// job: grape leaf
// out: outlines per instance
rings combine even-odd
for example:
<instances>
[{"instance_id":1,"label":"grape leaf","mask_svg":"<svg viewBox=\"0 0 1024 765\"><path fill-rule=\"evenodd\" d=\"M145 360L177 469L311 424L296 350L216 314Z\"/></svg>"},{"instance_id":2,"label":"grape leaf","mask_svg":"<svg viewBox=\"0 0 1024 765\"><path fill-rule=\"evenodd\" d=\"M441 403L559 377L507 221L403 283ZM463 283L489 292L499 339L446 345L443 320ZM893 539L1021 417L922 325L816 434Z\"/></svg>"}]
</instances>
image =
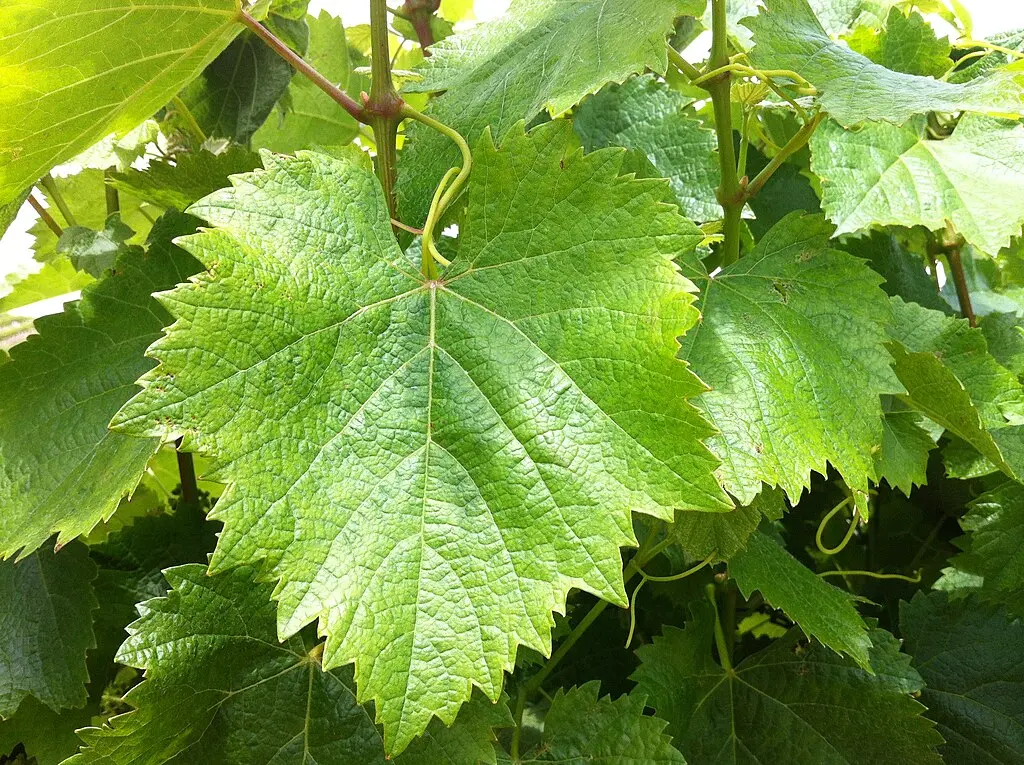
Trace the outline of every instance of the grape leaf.
<instances>
[{"instance_id":1,"label":"grape leaf","mask_svg":"<svg viewBox=\"0 0 1024 765\"><path fill-rule=\"evenodd\" d=\"M715 134L694 117L685 115L682 110L693 100L673 90L650 75L628 79L624 84L610 84L583 102L574 114L574 127L587 151L608 146L622 146L643 156L661 176L667 178L684 214L697 221L719 220L723 210L716 200L716 191L720 181Z\"/></svg>"},{"instance_id":2,"label":"grape leaf","mask_svg":"<svg viewBox=\"0 0 1024 765\"><path fill-rule=\"evenodd\" d=\"M432 55L421 67L422 81L407 83L405 90L413 92L448 91L430 102L425 113L460 132L472 144L488 125L499 142L519 120L530 120L544 109L558 115L609 81L619 82L647 68L664 75L667 67L666 39L676 16L686 12L693 0L637 0L627 5L610 4L603 0L515 0L504 17L452 36L431 47ZM446 170L460 163L459 153L448 137L417 123L409 129L409 142L400 164L398 192L401 218L411 224L425 219L434 189Z\"/></svg>"},{"instance_id":3,"label":"grape leaf","mask_svg":"<svg viewBox=\"0 0 1024 765\"><path fill-rule=\"evenodd\" d=\"M897 296L908 302L914 302L924 307L950 314L953 308L938 294L936 281L925 270L925 264L921 258L902 247L894 235L880 231L872 231L865 236L843 237L840 247L855 256L866 260L872 269L884 277L885 281L881 286L884 291L891 296Z\"/></svg>"},{"instance_id":4,"label":"grape leaf","mask_svg":"<svg viewBox=\"0 0 1024 765\"><path fill-rule=\"evenodd\" d=\"M95 280L88 273L76 271L73 265L66 259L60 258L47 263L38 271L15 282L12 290L0 300L0 312L7 312L43 300L67 294L83 288Z\"/></svg>"},{"instance_id":5,"label":"grape leaf","mask_svg":"<svg viewBox=\"0 0 1024 765\"><path fill-rule=\"evenodd\" d=\"M253 136L253 145L270 149L277 152L288 153L313 146L339 146L347 144L358 134L359 124L307 78L295 78L289 87L288 108L279 108L280 114L273 114ZM352 88L350 81L357 79L352 75L347 41L341 20L322 10L317 18L309 17L309 47L306 60L330 81L344 90L357 93L366 86Z\"/></svg>"},{"instance_id":6,"label":"grape leaf","mask_svg":"<svg viewBox=\"0 0 1024 765\"><path fill-rule=\"evenodd\" d=\"M1004 603L1017 615L1024 616L1024 485L1009 480L969 503L969 512L959 522L968 535L965 539L956 541L965 551L951 559L955 569L984 579L978 595L996 602Z\"/></svg>"},{"instance_id":7,"label":"grape leaf","mask_svg":"<svg viewBox=\"0 0 1024 765\"><path fill-rule=\"evenodd\" d=\"M726 488L744 503L749 503L764 484L781 486L793 502L809 484L811 470L824 474L830 461L854 491L863 512L873 465L871 451L882 439L880 394L901 391L890 369L884 341L890 313L885 295L878 287L881 278L853 257L827 247L833 229L819 216L804 216L794 212L766 233L752 252L712 277L700 261L692 257L682 261L683 272L701 288L699 327L682 338L680 355L712 389L697 400L711 422L722 431L707 442L723 461L718 473Z\"/></svg>"},{"instance_id":8,"label":"grape leaf","mask_svg":"<svg viewBox=\"0 0 1024 765\"><path fill-rule=\"evenodd\" d=\"M870 26L861 27L847 39L852 49L887 69L907 74L940 78L954 65L949 56L952 48L946 38L939 39L931 25L916 11L906 15L898 7L891 7L884 28L880 31Z\"/></svg>"},{"instance_id":9,"label":"grape leaf","mask_svg":"<svg viewBox=\"0 0 1024 765\"><path fill-rule=\"evenodd\" d=\"M871 645L867 626L853 604L854 599L849 593L831 585L802 564L768 535L756 530L749 539L745 548L729 561L729 573L735 580L744 597L749 598L756 589L773 608L781 609L810 637L814 638L838 653L846 653L865 669L870 669L869 653Z\"/></svg>"},{"instance_id":10,"label":"grape leaf","mask_svg":"<svg viewBox=\"0 0 1024 765\"><path fill-rule=\"evenodd\" d=\"M0 82L5 83L0 99L0 201L5 204L54 166L74 157L111 133L123 135L161 108L186 83L196 76L242 28L237 16L237 0L153 0L142 7L132 0L82 0L70 8L66 0L35 0L30 3L5 3L0 9Z\"/></svg>"},{"instance_id":11,"label":"grape leaf","mask_svg":"<svg viewBox=\"0 0 1024 765\"><path fill-rule=\"evenodd\" d=\"M985 337L989 352L1000 364L1010 370L1019 377L1024 374L1024 319L1013 313L992 313L978 319L978 327Z\"/></svg>"},{"instance_id":12,"label":"grape leaf","mask_svg":"<svg viewBox=\"0 0 1024 765\"><path fill-rule=\"evenodd\" d=\"M0 367L0 398L5 404L0 413L0 503L5 509L0 521L0 556L30 553L56 531L60 545L87 531L114 511L120 498L135 488L149 458L159 446L159 440L134 438L108 432L107 425L111 417L135 390L134 381L153 364L142 355L168 321L168 314L149 295L185 279L196 270L195 260L168 242L174 234L194 230L195 221L178 214L164 218L154 230L148 254L137 247L126 248L111 275L84 288L82 300L66 305L63 313L39 319L35 324L40 334L13 348L10 362Z\"/></svg>"},{"instance_id":13,"label":"grape leaf","mask_svg":"<svg viewBox=\"0 0 1024 765\"><path fill-rule=\"evenodd\" d=\"M85 272L94 277L101 277L103 273L114 266L118 254L125 248L126 242L134 236L135 232L121 221L119 214L115 213L108 217L102 230L95 230L80 226L75 226L65 229L57 245L58 252L67 256L74 268Z\"/></svg>"},{"instance_id":14,"label":"grape leaf","mask_svg":"<svg viewBox=\"0 0 1024 765\"><path fill-rule=\"evenodd\" d=\"M908 498L915 485L922 486L927 483L927 466L930 452L935 446L935 439L920 425L921 417L914 411L886 411L883 418L883 434L880 448L874 455L876 483L885 479L890 486L900 490Z\"/></svg>"},{"instance_id":15,"label":"grape leaf","mask_svg":"<svg viewBox=\"0 0 1024 765\"><path fill-rule=\"evenodd\" d=\"M22 703L15 715L8 720L0 721L0 752L10 752L20 744L31 758L28 763L36 765L59 765L78 751L81 741L75 733L76 729L90 725L93 716L101 712L98 704L88 704L83 707L54 711L29 696ZM1 754L0 762L5 762Z\"/></svg>"},{"instance_id":16,"label":"grape leaf","mask_svg":"<svg viewBox=\"0 0 1024 765\"><path fill-rule=\"evenodd\" d=\"M894 322L890 332L894 342L890 343L895 371L906 391L901 400L965 441L1013 478L1017 470L1007 461L1012 455L1006 454L994 438L997 433L1020 420L1024 411L1024 392L1014 374L997 363L988 352L984 336L979 330L970 328L967 321L892 298Z\"/></svg>"},{"instance_id":17,"label":"grape leaf","mask_svg":"<svg viewBox=\"0 0 1024 765\"><path fill-rule=\"evenodd\" d=\"M299 636L279 644L275 628L275 609L269 585L256 583L253 570L242 567L211 578L203 565L184 565L164 572L172 589L167 597L147 601L117 657L122 663L146 669L146 679L124 698L135 709L100 728L89 728L79 732L87 746L66 765L182 765L199 762L226 765L329 763L385 763L381 736L369 711L356 701L350 670L323 671L317 659L319 648L311 650ZM492 727L508 723L508 707L477 697L449 730L434 720L425 737L395 761L396 765L433 765L443 760L428 759L440 741L493 763Z\"/></svg>"},{"instance_id":18,"label":"grape leaf","mask_svg":"<svg viewBox=\"0 0 1024 765\"><path fill-rule=\"evenodd\" d=\"M914 115L935 111L955 112L964 111L1024 115L1024 73L1002 70L963 85L896 72L879 65L847 46L831 40L806 0L764 0L764 6L758 15L743 22L752 30L756 45L749 55L755 66L764 69L787 69L799 73L818 90L817 101L838 122L848 127L866 120L889 122L900 126Z\"/></svg>"},{"instance_id":19,"label":"grape leaf","mask_svg":"<svg viewBox=\"0 0 1024 765\"><path fill-rule=\"evenodd\" d=\"M144 170L131 169L124 172L113 174L111 184L122 192L126 192L144 201L164 207L171 207L181 210L216 190L228 186L230 175L248 172L260 166L259 155L240 147L232 146L225 151L217 154L206 151L180 153L173 164L165 161L154 161Z\"/></svg>"},{"instance_id":20,"label":"grape leaf","mask_svg":"<svg viewBox=\"0 0 1024 765\"><path fill-rule=\"evenodd\" d=\"M289 636L317 617L327 638L325 668L355 661L361 700L373 698L391 752L400 751L436 715L449 723L475 683L494 699L520 643L547 653L552 609L561 609L571 586L625 604L619 547L634 543L630 510L671 519L673 507L721 510L729 507L711 474L716 462L700 441L711 430L686 400L704 387L675 357L678 337L696 321L691 285L671 263L672 254L693 250L702 234L662 200L663 183L616 177L623 151L570 152L571 124L557 120L531 132L514 131L499 151L485 137L475 151L474 176L457 262L438 280L422 280L397 246L380 186L355 149L342 160L303 151L293 158L264 154L267 171L233 178L234 188L214 194L190 209L219 228L184 242L214 273L163 298L179 321L150 351L162 365L142 381L144 390L115 417L114 426L140 435L183 434L190 449L208 453L226 463L218 477L231 483L212 514L226 523L212 564L216 570L262 557L277 580L281 635ZM388 618L382 623L369 604L388 603Z\"/></svg>"},{"instance_id":21,"label":"grape leaf","mask_svg":"<svg viewBox=\"0 0 1024 765\"><path fill-rule=\"evenodd\" d=\"M728 560L745 547L748 540L763 519L774 521L782 519L786 506L782 490L766 488L757 495L749 505L738 507L728 513L700 513L678 512L674 523L669 532L670 537L686 551L693 560L713 555L720 560Z\"/></svg>"},{"instance_id":22,"label":"grape leaf","mask_svg":"<svg viewBox=\"0 0 1024 765\"><path fill-rule=\"evenodd\" d=\"M682 755L672 747L668 737L662 733L667 723L656 718L644 716L644 697L636 694L613 700L608 696L599 699L600 682L592 681L581 686L557 691L545 716L542 737L536 749L513 761L502 752L502 763L559 763L563 765L584 765L595 762L610 765L685 765Z\"/></svg>"},{"instance_id":23,"label":"grape leaf","mask_svg":"<svg viewBox=\"0 0 1024 765\"><path fill-rule=\"evenodd\" d=\"M275 105L287 89L294 73L292 66L251 31L245 29L181 92L181 97L206 135L233 139L239 143L246 143L267 119ZM270 15L264 24L287 42L296 41L292 46L299 55L304 55L309 32L303 20L295 21Z\"/></svg>"},{"instance_id":24,"label":"grape leaf","mask_svg":"<svg viewBox=\"0 0 1024 765\"><path fill-rule=\"evenodd\" d=\"M74 216L76 225L99 231L104 229L108 215L105 197L105 184L103 171L94 169L86 169L76 175L53 179L56 187ZM144 242L151 226L150 220L140 211L141 201L129 192L120 194L120 219L136 233L129 239L130 243L137 244ZM42 220L37 220L29 230L34 238L33 247L36 261L48 263L61 256L57 250L58 238ZM39 188L49 203L50 212L60 220L60 214L46 190ZM71 223L65 222L65 227L70 227Z\"/></svg>"},{"instance_id":25,"label":"grape leaf","mask_svg":"<svg viewBox=\"0 0 1024 765\"><path fill-rule=\"evenodd\" d=\"M980 604L975 599L953 600L944 592L919 593L908 603L900 603L900 626L915 665L926 682L921 701L928 707L927 716L936 722L938 730L947 741L939 749L946 762L984 765L1024 761L1024 665L1021 661L1021 648L1024 644L1024 624L1019 620L1012 620L1002 611Z\"/></svg>"},{"instance_id":26,"label":"grape leaf","mask_svg":"<svg viewBox=\"0 0 1024 765\"><path fill-rule=\"evenodd\" d=\"M942 141L926 138L926 122L922 117L901 127L883 124L866 125L851 132L828 120L822 124L811 139L812 169L822 180L822 206L841 234L866 229L874 225L922 225L937 231L951 222L965 239L994 255L1022 230L1024 211L1024 126L1003 120L965 114L950 137Z\"/></svg>"},{"instance_id":27,"label":"grape leaf","mask_svg":"<svg viewBox=\"0 0 1024 765\"><path fill-rule=\"evenodd\" d=\"M816 644L804 645L800 631L795 628L763 650L744 659L729 672L712 660L711 649L715 617L711 604L698 601L684 630L668 627L663 635L637 651L642 663L632 676L659 717L670 722L667 731L690 763L814 763L824 765L872 765L879 762L938 765L942 762L932 749L942 741L929 722L919 714L924 708L910 697L906 670L901 665L896 640L875 640L880 668L897 672L895 677L883 671L872 675Z\"/></svg>"},{"instance_id":28,"label":"grape leaf","mask_svg":"<svg viewBox=\"0 0 1024 765\"><path fill-rule=\"evenodd\" d=\"M96 570L84 545L72 543L58 553L47 547L20 561L0 561L0 671L0 718L11 717L25 697L31 695L53 710L85 705L86 700L86 650L95 646L92 624L92 613L98 606L92 585Z\"/></svg>"},{"instance_id":29,"label":"grape leaf","mask_svg":"<svg viewBox=\"0 0 1024 765\"><path fill-rule=\"evenodd\" d=\"M30 187L25 189L20 193L13 196L10 201L4 204L0 204L0 237L4 236L3 235L14 221L32 189Z\"/></svg>"}]
</instances>

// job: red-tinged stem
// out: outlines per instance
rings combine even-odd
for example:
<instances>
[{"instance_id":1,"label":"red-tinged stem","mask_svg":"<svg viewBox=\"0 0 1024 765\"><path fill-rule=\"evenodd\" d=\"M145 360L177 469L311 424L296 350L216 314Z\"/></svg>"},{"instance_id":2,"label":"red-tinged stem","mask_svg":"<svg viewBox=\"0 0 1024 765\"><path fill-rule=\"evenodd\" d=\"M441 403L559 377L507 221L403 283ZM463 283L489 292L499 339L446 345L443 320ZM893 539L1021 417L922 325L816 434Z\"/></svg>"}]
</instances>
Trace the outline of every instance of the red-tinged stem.
<instances>
[{"instance_id":1,"label":"red-tinged stem","mask_svg":"<svg viewBox=\"0 0 1024 765\"><path fill-rule=\"evenodd\" d=\"M431 53L429 47L435 42L431 25L433 14L440 8L440 0L405 0L402 11L404 16L413 26L422 50L424 57L429 57Z\"/></svg>"},{"instance_id":2,"label":"red-tinged stem","mask_svg":"<svg viewBox=\"0 0 1024 765\"><path fill-rule=\"evenodd\" d=\"M178 439L176 443L176 454L182 492L182 500L192 506L198 506L199 494L194 461L191 453L180 451L182 439Z\"/></svg>"},{"instance_id":3,"label":"red-tinged stem","mask_svg":"<svg viewBox=\"0 0 1024 765\"><path fill-rule=\"evenodd\" d=\"M239 10L239 20L280 56L287 61L299 72L327 94L355 119L360 122L368 123L368 115L364 106L351 97L347 93L336 86L294 52L282 41L244 10Z\"/></svg>"},{"instance_id":4,"label":"red-tinged stem","mask_svg":"<svg viewBox=\"0 0 1024 765\"><path fill-rule=\"evenodd\" d=\"M977 327L977 321L972 304L963 268L960 247L954 246L945 251L946 256L950 269L962 315L967 319L971 327Z\"/></svg>"},{"instance_id":5,"label":"red-tinged stem","mask_svg":"<svg viewBox=\"0 0 1024 765\"><path fill-rule=\"evenodd\" d=\"M29 203L37 213L46 226L59 238L63 235L63 230L49 212L36 197L35 194L30 194L28 198Z\"/></svg>"}]
</instances>

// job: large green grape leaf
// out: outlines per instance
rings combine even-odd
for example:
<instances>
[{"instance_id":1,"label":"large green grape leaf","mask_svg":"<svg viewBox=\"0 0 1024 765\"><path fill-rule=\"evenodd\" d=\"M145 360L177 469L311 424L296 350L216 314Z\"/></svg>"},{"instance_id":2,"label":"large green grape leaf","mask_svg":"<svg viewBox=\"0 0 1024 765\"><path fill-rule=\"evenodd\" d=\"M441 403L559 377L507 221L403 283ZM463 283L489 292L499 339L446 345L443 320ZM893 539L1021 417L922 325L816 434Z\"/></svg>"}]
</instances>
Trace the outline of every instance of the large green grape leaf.
<instances>
[{"instance_id":1,"label":"large green grape leaf","mask_svg":"<svg viewBox=\"0 0 1024 765\"><path fill-rule=\"evenodd\" d=\"M9 227L14 221L31 191L31 186L22 190L21 193L15 195L7 202L0 205L0 237L2 237Z\"/></svg>"},{"instance_id":2,"label":"large green grape leaf","mask_svg":"<svg viewBox=\"0 0 1024 765\"><path fill-rule=\"evenodd\" d=\"M993 255L1020 233L1024 219L1024 126L1013 122L965 114L950 137L944 140L929 140L923 117L900 127L884 124L870 124L849 132L831 120L822 124L811 139L812 169L822 181L822 206L840 234L866 229L874 225L924 226L935 231L951 222L965 239Z\"/></svg>"},{"instance_id":3,"label":"large green grape leaf","mask_svg":"<svg viewBox=\"0 0 1024 765\"><path fill-rule=\"evenodd\" d=\"M1021 649L1024 644L1024 626L1019 619L1011 620L1005 612L979 603L975 599L953 600L944 592L919 593L908 603L900 603L900 625L907 648L926 684L921 697L928 710L925 714L937 723L937 728L946 741L939 749L946 762L991 765L1024 761L1024 664L1021 660Z\"/></svg>"},{"instance_id":4,"label":"large green grape leaf","mask_svg":"<svg viewBox=\"0 0 1024 765\"><path fill-rule=\"evenodd\" d=\"M907 74L940 78L954 65L950 58L951 46L946 38L939 39L931 25L917 11L906 15L898 8L894 7L889 10L884 29L880 30L868 25L859 28L847 39L852 49L887 69Z\"/></svg>"},{"instance_id":5,"label":"large green grape leaf","mask_svg":"<svg viewBox=\"0 0 1024 765\"><path fill-rule=\"evenodd\" d=\"M286 105L268 119L253 137L253 145L285 153L315 146L341 146L349 143L358 133L359 125L348 113L310 81L305 78L295 78L289 87ZM309 33L309 49L305 58L324 76L344 90L358 92L359 88L351 88L350 80L354 80L344 28L341 20L321 10L318 17L308 17Z\"/></svg>"},{"instance_id":6,"label":"large green grape leaf","mask_svg":"<svg viewBox=\"0 0 1024 765\"><path fill-rule=\"evenodd\" d=\"M238 0L153 0L143 6L132 0L28 0L0 6L0 116L0 203L7 203L54 166L70 159L109 134L125 134L162 107L186 83L193 79L242 29L237 16Z\"/></svg>"},{"instance_id":7,"label":"large green grape leaf","mask_svg":"<svg viewBox=\"0 0 1024 765\"><path fill-rule=\"evenodd\" d=\"M1006 604L1017 615L1024 616L1024 486L1014 481L1008 481L981 495L970 503L970 510L959 522L969 536L956 542L965 550L951 560L955 569L983 579L979 595L984 598Z\"/></svg>"},{"instance_id":8,"label":"large green grape leaf","mask_svg":"<svg viewBox=\"0 0 1024 765\"><path fill-rule=\"evenodd\" d=\"M999 436L1015 436L1017 431L1012 425L1019 424L1024 416L1024 391L1015 375L997 362L988 352L985 338L981 331L970 327L967 321L946 315L897 298L892 298L894 320L890 333L895 372L907 393L900 395L904 402L968 443L1000 469L1013 477L1020 469L1021 460L1013 458L1011 439Z\"/></svg>"},{"instance_id":9,"label":"large green grape leaf","mask_svg":"<svg viewBox=\"0 0 1024 765\"><path fill-rule=\"evenodd\" d=\"M872 269L884 277L883 290L891 296L897 296L908 302L914 302L924 307L950 314L952 309L939 293L935 278L926 272L923 258L910 252L901 245L897 237L888 232L874 230L866 235L857 237L847 236L837 246L859 258L865 259Z\"/></svg>"},{"instance_id":10,"label":"large green grape leaf","mask_svg":"<svg viewBox=\"0 0 1024 765\"><path fill-rule=\"evenodd\" d=\"M701 325L681 339L680 355L712 389L697 400L711 421L721 431L708 442L723 461L718 473L726 488L746 505L760 491L762 483L781 486L793 502L809 486L811 470L824 474L830 461L854 491L863 512L873 465L871 453L882 437L880 394L902 391L889 368L890 358L884 346L890 313L885 294L878 288L881 278L857 259L827 247L833 229L819 216L791 214L766 233L752 252L712 277L695 256L682 261L683 272L700 287Z\"/></svg>"},{"instance_id":11,"label":"large green grape leaf","mask_svg":"<svg viewBox=\"0 0 1024 765\"><path fill-rule=\"evenodd\" d=\"M30 553L56 531L60 545L87 531L113 513L120 498L135 488L149 459L160 444L157 438L135 438L107 431L108 421L136 390L135 380L154 364L143 355L170 318L150 294L172 286L195 272L197 264L191 257L169 243L172 235L194 230L195 221L179 214L166 217L154 230L148 253L137 247L124 249L111 275L84 288L82 299L67 305L63 313L39 319L35 324L39 334L12 349L11 361L0 368L0 489L0 557Z\"/></svg>"},{"instance_id":12,"label":"large green grape leaf","mask_svg":"<svg viewBox=\"0 0 1024 765\"><path fill-rule=\"evenodd\" d=\"M449 723L475 683L494 699L520 644L548 653L552 615L574 586L624 605L619 546L634 544L631 510L671 519L674 507L724 511L729 506L711 475L716 462L700 441L712 431L686 399L704 387L675 357L678 336L694 324L693 287L673 266L672 255L693 251L701 232L663 199L664 183L617 176L623 150L572 151L572 125L556 120L526 135L519 126L498 151L486 137L479 143L457 262L438 280L424 281L396 244L381 188L356 150L342 160L303 151L294 158L265 154L266 171L233 178L234 188L218 192L190 209L218 228L184 241L212 272L162 298L179 320L150 351L162 363L114 420L115 428L143 435L184 435L188 448L212 454L225 464L217 477L231 483L212 514L227 523L212 563L215 571L260 557L279 584L280 632L286 637L318 617L327 636L326 668L354 662L361 699L373 699L391 751L399 751L437 715ZM387 604L383 620L372 604Z\"/></svg>"},{"instance_id":13,"label":"large green grape leaf","mask_svg":"<svg viewBox=\"0 0 1024 765\"><path fill-rule=\"evenodd\" d=\"M171 207L181 210L216 190L229 185L228 176L253 170L260 166L259 155L238 146L233 146L217 155L207 151L185 152L176 157L174 164L164 161L153 161L145 170L131 169L113 175L111 184L121 192L126 192L142 200L164 207Z\"/></svg>"},{"instance_id":14,"label":"large green grape leaf","mask_svg":"<svg viewBox=\"0 0 1024 765\"><path fill-rule=\"evenodd\" d=\"M663 733L666 723L654 717L644 716L644 697L636 693L613 700L609 697L599 698L599 682L593 681L567 691L561 689L556 693L544 718L543 735L535 748L514 761L503 752L501 761L511 763L558 763L562 765L586 765L591 762L606 765L685 765L682 755L672 747L668 737Z\"/></svg>"},{"instance_id":15,"label":"large green grape leaf","mask_svg":"<svg viewBox=\"0 0 1024 765\"><path fill-rule=\"evenodd\" d=\"M942 762L933 749L942 741L929 722L919 714L925 709L908 694L921 688L901 662L896 641L882 630L875 630L874 675L814 643L807 645L796 627L765 649L746 658L731 670L724 670L711 655L715 613L708 602L698 602L684 630L670 627L651 644L639 648L641 664L632 677L657 715L669 723L667 731L691 765L735 765L753 763L814 763L818 765L874 765L878 762L937 765Z\"/></svg>"},{"instance_id":16,"label":"large green grape leaf","mask_svg":"<svg viewBox=\"0 0 1024 765\"><path fill-rule=\"evenodd\" d=\"M612 83L585 100L574 114L574 127L587 151L608 146L620 146L633 150L647 160L662 177L667 178L685 216L698 221L716 220L722 218L722 209L715 199L720 180L715 133L694 117L686 115L682 110L693 100L673 90L650 74L629 79L622 85Z\"/></svg>"},{"instance_id":17,"label":"large green grape leaf","mask_svg":"<svg viewBox=\"0 0 1024 765\"><path fill-rule=\"evenodd\" d=\"M867 626L855 608L853 597L845 591L831 585L802 564L768 535L756 530L749 539L745 548L729 561L729 574L733 577L744 596L749 598L756 589L771 606L782 610L808 635L837 652L847 654L866 670L870 665L869 653L871 645Z\"/></svg>"},{"instance_id":18,"label":"large green grape leaf","mask_svg":"<svg viewBox=\"0 0 1024 765\"><path fill-rule=\"evenodd\" d=\"M406 85L405 90L423 92L448 91L430 102L425 113L460 132L472 144L488 125L498 141L520 120L530 120L544 109L558 115L609 81L619 82L648 68L664 75L667 67L666 38L672 32L674 17L693 9L693 0L636 0L627 4L610 4L604 0L515 0L503 17L448 38L430 48L432 53L420 69L424 79ZM400 162L398 194L402 219L411 224L424 221L435 186L448 169L461 163L459 152L447 137L418 123L410 128L408 145Z\"/></svg>"},{"instance_id":19,"label":"large green grape leaf","mask_svg":"<svg viewBox=\"0 0 1024 765\"><path fill-rule=\"evenodd\" d=\"M210 136L231 138L239 143L246 143L263 124L290 84L295 70L288 62L248 29L235 38L181 93L181 97L205 134ZM304 55L309 32L304 20L296 21L270 15L265 24L300 55Z\"/></svg>"},{"instance_id":20,"label":"large green grape leaf","mask_svg":"<svg viewBox=\"0 0 1024 765\"><path fill-rule=\"evenodd\" d=\"M146 679L124 698L135 710L113 719L108 726L80 731L87 746L67 765L190 765L195 762L222 765L310 765L314 763L386 764L380 731L373 723L372 712L357 703L350 670L323 671L318 658L320 647L312 648L297 636L279 644L275 628L275 609L269 585L256 583L253 570L242 567L211 578L203 565L185 565L165 571L171 590L167 597L146 601L118 656L120 662L146 670ZM510 723L507 706L478 697L464 708L451 729L434 720L425 737L395 761L396 765L436 765L445 761L429 756L438 750L455 749L466 756L458 762L493 762L492 727Z\"/></svg>"},{"instance_id":21,"label":"large green grape leaf","mask_svg":"<svg viewBox=\"0 0 1024 765\"><path fill-rule=\"evenodd\" d=\"M9 560L0 562L0 718L10 717L25 697L31 695L53 710L84 705L86 701L86 650L95 646L91 615L98 605L91 583L97 572L84 545L73 543L57 553L47 547L18 562Z\"/></svg>"},{"instance_id":22,"label":"large green grape leaf","mask_svg":"<svg viewBox=\"0 0 1024 765\"><path fill-rule=\"evenodd\" d=\"M892 71L829 37L806 0L764 0L764 9L755 17L744 22L753 32L755 46L750 55L755 66L764 69L787 69L799 73L818 90L817 102L840 123L849 126L868 120L879 120L901 125L914 115L935 111L957 112L964 111L1024 115L1024 72L1001 70L963 85Z\"/></svg>"}]
</instances>

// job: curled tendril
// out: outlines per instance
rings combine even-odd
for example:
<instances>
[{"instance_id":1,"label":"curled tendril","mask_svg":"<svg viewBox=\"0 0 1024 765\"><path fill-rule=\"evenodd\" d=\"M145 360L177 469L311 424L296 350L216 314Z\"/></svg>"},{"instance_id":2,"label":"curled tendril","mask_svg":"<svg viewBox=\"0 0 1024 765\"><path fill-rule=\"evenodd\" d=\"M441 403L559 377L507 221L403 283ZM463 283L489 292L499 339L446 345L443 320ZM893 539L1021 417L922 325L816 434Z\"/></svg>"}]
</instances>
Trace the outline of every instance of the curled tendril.
<instances>
[{"instance_id":1,"label":"curled tendril","mask_svg":"<svg viewBox=\"0 0 1024 765\"><path fill-rule=\"evenodd\" d=\"M861 519L859 511L855 508L853 512L853 517L848 529L841 542L833 548L826 547L822 539L823 534L830 521L845 507L852 502L852 498L848 497L835 506L820 522L815 533L815 542L818 549L825 555L834 555L846 548L853 536Z\"/></svg>"},{"instance_id":2,"label":"curled tendril","mask_svg":"<svg viewBox=\"0 0 1024 765\"><path fill-rule=\"evenodd\" d=\"M818 577L841 576L862 576L882 580L900 580L915 584L920 582L922 578L920 570L915 572L914 576L909 576L902 574L891 574L881 573L865 570L831 570L818 573Z\"/></svg>"},{"instance_id":3,"label":"curled tendril","mask_svg":"<svg viewBox=\"0 0 1024 765\"><path fill-rule=\"evenodd\" d=\"M641 569L638 570L642 578L631 595L629 604L630 624L626 641L624 647L628 649L632 641L635 630L636 622L635 616L636 612L635 606L637 597L641 589L648 581L661 582L669 582L681 580L697 572L712 562L717 555L716 550L699 563L680 573L671 575L661 576L649 575Z\"/></svg>"}]
</instances>

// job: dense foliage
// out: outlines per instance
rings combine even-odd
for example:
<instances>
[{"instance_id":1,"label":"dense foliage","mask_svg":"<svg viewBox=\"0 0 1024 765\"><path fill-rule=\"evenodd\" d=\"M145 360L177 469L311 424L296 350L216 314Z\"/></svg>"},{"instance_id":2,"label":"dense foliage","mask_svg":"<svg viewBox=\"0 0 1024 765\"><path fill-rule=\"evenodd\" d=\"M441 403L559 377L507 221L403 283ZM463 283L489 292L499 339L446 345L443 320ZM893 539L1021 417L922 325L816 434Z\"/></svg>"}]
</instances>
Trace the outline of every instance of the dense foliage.
<instances>
[{"instance_id":1,"label":"dense foliage","mask_svg":"<svg viewBox=\"0 0 1024 765\"><path fill-rule=\"evenodd\" d=\"M300 765L587 762L645 765L723 763L1023 763L1024 749L1024 31L976 41L960 2L885 0L513 0L504 18L472 25L466 0L369 0L371 24L351 27L299 0L27 0L0 6L0 233L26 203L36 208L35 268L10 274L0 291L0 762L81 765ZM31 306L80 289L81 297L32 322ZM954 41L935 32L935 17L958 31ZM691 55L706 28L710 53Z\"/></svg>"}]
</instances>

